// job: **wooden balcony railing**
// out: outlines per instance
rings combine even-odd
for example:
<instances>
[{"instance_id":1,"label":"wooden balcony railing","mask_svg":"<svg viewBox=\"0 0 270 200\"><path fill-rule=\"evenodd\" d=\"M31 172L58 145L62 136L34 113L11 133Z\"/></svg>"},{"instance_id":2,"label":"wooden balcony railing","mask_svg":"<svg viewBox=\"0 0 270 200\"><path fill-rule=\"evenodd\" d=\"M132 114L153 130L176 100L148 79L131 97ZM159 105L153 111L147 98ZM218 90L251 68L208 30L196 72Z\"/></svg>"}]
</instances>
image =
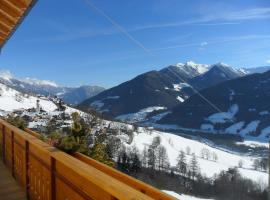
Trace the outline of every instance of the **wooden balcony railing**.
<instances>
[{"instance_id":1,"label":"wooden balcony railing","mask_svg":"<svg viewBox=\"0 0 270 200\"><path fill-rule=\"evenodd\" d=\"M29 130L25 131L19 129L0 119L0 150L4 164L8 167L15 180L25 189L28 199L33 200L86 200L90 199L111 200L121 199L126 200L146 200L150 199L167 200L173 200L174 198L144 183L104 165L96 161L81 154L69 155L43 142L37 138L38 134Z\"/></svg>"}]
</instances>

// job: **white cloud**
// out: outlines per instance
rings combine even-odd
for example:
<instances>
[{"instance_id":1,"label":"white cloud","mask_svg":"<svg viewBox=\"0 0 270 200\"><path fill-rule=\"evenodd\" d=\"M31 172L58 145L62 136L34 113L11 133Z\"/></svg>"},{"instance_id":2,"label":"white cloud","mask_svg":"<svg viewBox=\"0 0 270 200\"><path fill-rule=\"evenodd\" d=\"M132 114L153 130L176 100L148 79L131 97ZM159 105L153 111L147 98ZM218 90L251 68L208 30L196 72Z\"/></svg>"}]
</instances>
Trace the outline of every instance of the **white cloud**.
<instances>
[{"instance_id":1,"label":"white cloud","mask_svg":"<svg viewBox=\"0 0 270 200\"><path fill-rule=\"evenodd\" d=\"M208 45L208 42L203 42L199 45L202 47L204 47Z\"/></svg>"},{"instance_id":2,"label":"white cloud","mask_svg":"<svg viewBox=\"0 0 270 200\"><path fill-rule=\"evenodd\" d=\"M266 63L270 64L270 59L269 59L265 61L267 62Z\"/></svg>"}]
</instances>

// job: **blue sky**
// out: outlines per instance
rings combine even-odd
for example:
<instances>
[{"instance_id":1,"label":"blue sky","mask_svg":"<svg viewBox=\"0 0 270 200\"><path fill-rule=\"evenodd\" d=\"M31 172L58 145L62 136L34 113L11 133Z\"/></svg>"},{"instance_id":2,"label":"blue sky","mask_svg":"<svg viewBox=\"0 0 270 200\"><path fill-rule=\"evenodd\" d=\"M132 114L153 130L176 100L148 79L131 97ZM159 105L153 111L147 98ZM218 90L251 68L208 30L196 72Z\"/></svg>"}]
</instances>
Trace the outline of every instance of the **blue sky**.
<instances>
[{"instance_id":1,"label":"blue sky","mask_svg":"<svg viewBox=\"0 0 270 200\"><path fill-rule=\"evenodd\" d=\"M18 77L33 77L38 79L53 80L62 85L76 86L84 84L98 85L109 87L116 85L146 71L159 69L171 64L191 60L198 63L212 64L220 61L236 67L249 67L270 65L270 0L264 0L159 0L54 0L39 0L36 5L16 32L2 50L0 57L0 69L9 71Z\"/></svg>"}]
</instances>

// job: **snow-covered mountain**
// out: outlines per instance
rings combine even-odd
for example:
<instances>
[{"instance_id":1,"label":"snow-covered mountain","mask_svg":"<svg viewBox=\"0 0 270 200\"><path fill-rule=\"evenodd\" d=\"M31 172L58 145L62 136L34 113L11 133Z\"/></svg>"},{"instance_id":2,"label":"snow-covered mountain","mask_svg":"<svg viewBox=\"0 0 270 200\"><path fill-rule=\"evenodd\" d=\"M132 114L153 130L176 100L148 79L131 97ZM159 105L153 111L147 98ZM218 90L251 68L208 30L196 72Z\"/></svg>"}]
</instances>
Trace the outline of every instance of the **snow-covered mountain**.
<instances>
[{"instance_id":1,"label":"snow-covered mountain","mask_svg":"<svg viewBox=\"0 0 270 200\"><path fill-rule=\"evenodd\" d=\"M197 64L192 61L189 61L185 63L178 63L174 65L171 65L159 71L163 74L163 75L174 82L182 82L187 81L206 72L210 69L210 66L206 64Z\"/></svg>"},{"instance_id":2,"label":"snow-covered mountain","mask_svg":"<svg viewBox=\"0 0 270 200\"><path fill-rule=\"evenodd\" d=\"M132 122L137 122L138 118L145 120L147 116L162 109L154 109L162 107L163 111L169 110L185 101L198 90L244 75L241 71L237 70L227 65L220 63L212 65L201 64L197 64L191 61L184 64L180 63L166 67L158 71L151 71L140 75L130 80L110 89L106 90L95 96L86 100L78 106L83 109L93 108L103 113L121 120ZM137 116L143 116L143 118Z\"/></svg>"},{"instance_id":3,"label":"snow-covered mountain","mask_svg":"<svg viewBox=\"0 0 270 200\"><path fill-rule=\"evenodd\" d=\"M165 124L174 124L185 128L202 129L207 132L230 134L247 138L252 138L267 141L269 140L270 132L270 85L270 71L260 74L254 74L227 81L201 91L200 94L196 94L192 96L185 102L172 109L172 112L159 121Z\"/></svg>"},{"instance_id":4,"label":"snow-covered mountain","mask_svg":"<svg viewBox=\"0 0 270 200\"><path fill-rule=\"evenodd\" d=\"M57 96L63 99L66 103L75 105L80 103L86 99L87 99L98 94L99 93L104 90L104 88L97 86L91 86L69 87L65 87L57 85L55 82L47 80L40 80L32 78L17 78L13 76L10 72L6 71L1 71L0 74L0 83L2 83L12 88L24 93L34 94Z\"/></svg>"},{"instance_id":5,"label":"snow-covered mountain","mask_svg":"<svg viewBox=\"0 0 270 200\"><path fill-rule=\"evenodd\" d=\"M219 83L246 75L242 70L238 70L226 64L222 63L216 63L218 64L211 65L208 71L190 80L190 84L194 87L199 90L213 86Z\"/></svg>"}]
</instances>

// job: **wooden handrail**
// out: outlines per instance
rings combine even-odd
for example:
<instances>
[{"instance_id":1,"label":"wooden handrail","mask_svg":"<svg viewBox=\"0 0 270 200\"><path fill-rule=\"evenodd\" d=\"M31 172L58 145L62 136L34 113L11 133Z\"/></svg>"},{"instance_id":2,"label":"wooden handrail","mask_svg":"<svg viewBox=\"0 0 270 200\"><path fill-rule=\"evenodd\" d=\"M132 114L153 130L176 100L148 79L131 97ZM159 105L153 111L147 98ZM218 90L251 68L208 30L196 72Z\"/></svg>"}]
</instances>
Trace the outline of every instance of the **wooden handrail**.
<instances>
[{"instance_id":1,"label":"wooden handrail","mask_svg":"<svg viewBox=\"0 0 270 200\"><path fill-rule=\"evenodd\" d=\"M39 134L30 130L21 130L11 125L3 120L0 120L0 151L2 151L3 159L17 181L26 189L29 199L53 200L60 199L70 199L74 200L89 199L111 199L135 200L150 199L169 200L176 199L144 183L115 170L81 154L77 154L73 157L45 143L38 139Z\"/></svg>"},{"instance_id":2,"label":"wooden handrail","mask_svg":"<svg viewBox=\"0 0 270 200\"><path fill-rule=\"evenodd\" d=\"M161 200L166 199L176 199L171 196L143 182L125 174L117 170L97 161L91 158L80 153L75 153L73 156L78 159L86 163L107 174L112 177L113 177L143 193L155 199Z\"/></svg>"}]
</instances>

